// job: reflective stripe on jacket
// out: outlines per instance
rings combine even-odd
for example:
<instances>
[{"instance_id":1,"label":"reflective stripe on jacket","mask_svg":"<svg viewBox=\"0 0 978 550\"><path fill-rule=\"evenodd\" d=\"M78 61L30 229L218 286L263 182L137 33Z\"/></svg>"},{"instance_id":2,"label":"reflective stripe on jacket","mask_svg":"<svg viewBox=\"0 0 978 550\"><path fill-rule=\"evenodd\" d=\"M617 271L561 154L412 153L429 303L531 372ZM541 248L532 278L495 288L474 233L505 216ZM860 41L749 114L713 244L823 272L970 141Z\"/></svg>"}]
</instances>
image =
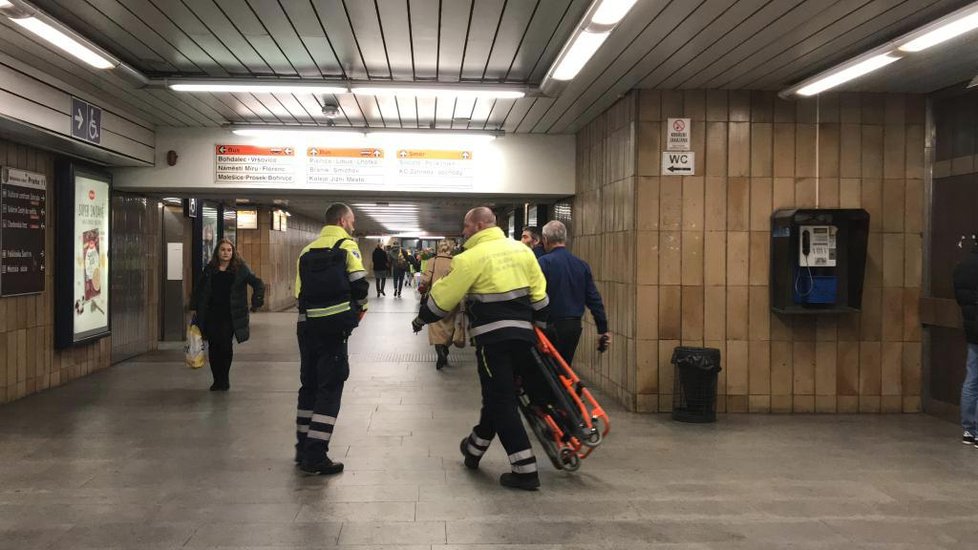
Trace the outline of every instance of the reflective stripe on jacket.
<instances>
[{"instance_id":1,"label":"reflective stripe on jacket","mask_svg":"<svg viewBox=\"0 0 978 550\"><path fill-rule=\"evenodd\" d=\"M302 256L311 249L318 248L331 248L341 239L346 239L339 247L347 251L346 264L346 270L351 286L351 304L344 308L344 304L329 305L306 313L310 317L321 317L349 311L351 307L363 311L367 311L367 296L369 292L369 283L366 279L366 272L357 242L342 227L333 225L325 225L321 231L319 237L303 248L296 261L296 276L294 294L298 300L302 283L299 273L299 262Z\"/></svg>"},{"instance_id":2,"label":"reflective stripe on jacket","mask_svg":"<svg viewBox=\"0 0 978 550\"><path fill-rule=\"evenodd\" d=\"M469 333L478 345L507 340L535 341L533 325L545 326L549 301L546 291L546 282L535 256L531 250L518 241L508 239L497 226L478 232L465 242L465 252L453 258L450 273L433 284L428 299L421 309L420 318L428 324L448 315L464 298L470 328Z\"/></svg>"}]
</instances>

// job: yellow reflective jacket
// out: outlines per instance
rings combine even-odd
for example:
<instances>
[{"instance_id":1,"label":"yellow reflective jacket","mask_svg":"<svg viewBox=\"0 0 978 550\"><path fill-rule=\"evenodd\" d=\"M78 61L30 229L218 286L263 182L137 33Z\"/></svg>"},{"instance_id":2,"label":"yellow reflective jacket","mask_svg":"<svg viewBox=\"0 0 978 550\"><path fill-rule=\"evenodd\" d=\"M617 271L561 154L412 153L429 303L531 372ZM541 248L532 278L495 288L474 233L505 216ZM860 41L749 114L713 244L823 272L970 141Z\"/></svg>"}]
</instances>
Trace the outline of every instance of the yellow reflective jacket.
<instances>
[{"instance_id":1,"label":"yellow reflective jacket","mask_svg":"<svg viewBox=\"0 0 978 550\"><path fill-rule=\"evenodd\" d=\"M302 256L312 249L319 248L331 248L341 239L347 239L339 247L347 251L346 262L346 271L350 282L351 292L351 305L354 310L367 311L367 296L369 292L369 283L366 279L366 271L362 262L362 257L356 240L348 234L344 228L334 225L326 225L321 230L319 237L302 249L296 261L296 276L294 294L298 300L302 286L302 282L299 272L299 264Z\"/></svg>"},{"instance_id":2,"label":"yellow reflective jacket","mask_svg":"<svg viewBox=\"0 0 978 550\"><path fill-rule=\"evenodd\" d=\"M546 291L546 280L532 251L520 242L508 239L497 226L476 233L465 242L465 251L453 258L450 273L436 282L432 287L427 301L422 305L420 317L426 324L444 317L464 299L470 328L469 333L478 346L505 340L524 340L532 342L536 340L532 325L545 326L549 301Z\"/></svg>"}]
</instances>

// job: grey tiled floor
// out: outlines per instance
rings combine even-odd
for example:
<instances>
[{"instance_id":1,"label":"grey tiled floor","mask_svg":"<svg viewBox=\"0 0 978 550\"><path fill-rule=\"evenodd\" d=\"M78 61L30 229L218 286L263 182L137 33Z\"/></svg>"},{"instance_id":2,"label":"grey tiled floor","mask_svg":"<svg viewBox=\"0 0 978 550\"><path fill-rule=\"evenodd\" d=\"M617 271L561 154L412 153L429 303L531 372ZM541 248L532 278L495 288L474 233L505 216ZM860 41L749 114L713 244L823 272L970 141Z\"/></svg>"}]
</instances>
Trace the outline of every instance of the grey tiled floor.
<instances>
[{"instance_id":1,"label":"grey tiled floor","mask_svg":"<svg viewBox=\"0 0 978 550\"><path fill-rule=\"evenodd\" d=\"M237 347L229 394L208 393L209 374L183 368L179 351L160 351L64 386L0 407L0 548L278 548L539 549L975 548L978 523L978 450L958 444L956 426L926 416L832 417L724 416L714 425L677 425L666 416L627 415L607 400L614 431L576 475L557 472L542 460L542 491L520 494L498 487L497 476L507 468L498 442L492 447L479 472L469 472L460 464L457 445L478 414L478 383L471 354L453 352L454 366L436 373L426 338L408 330L416 300L374 299L370 316L352 340L352 371L332 450L348 469L333 478L300 478L291 462L297 365L292 314L264 314L253 317L253 341Z\"/></svg>"}]
</instances>

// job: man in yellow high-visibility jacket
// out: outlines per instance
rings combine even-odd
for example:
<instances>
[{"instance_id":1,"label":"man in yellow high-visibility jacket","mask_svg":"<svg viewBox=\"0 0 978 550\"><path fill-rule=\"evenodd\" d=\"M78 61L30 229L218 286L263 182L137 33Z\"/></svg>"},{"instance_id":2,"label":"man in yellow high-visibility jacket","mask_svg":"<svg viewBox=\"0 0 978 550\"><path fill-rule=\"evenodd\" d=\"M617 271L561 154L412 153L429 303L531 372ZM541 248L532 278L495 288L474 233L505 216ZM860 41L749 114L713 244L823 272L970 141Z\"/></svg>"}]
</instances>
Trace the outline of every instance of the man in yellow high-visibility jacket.
<instances>
[{"instance_id":1,"label":"man in yellow high-visibility jacket","mask_svg":"<svg viewBox=\"0 0 978 550\"><path fill-rule=\"evenodd\" d=\"M534 323L544 327L549 305L545 279L533 252L518 241L508 239L496 225L495 216L489 208L481 207L468 212L464 220L465 252L453 258L450 273L435 283L417 318L411 323L416 332L424 325L444 318L465 297L470 329L469 334L475 342L482 390L482 407L479 422L470 435L461 441L460 447L466 467L477 468L493 437L498 434L508 456L512 471L501 475L500 483L507 487L534 490L540 485L535 457L519 415L513 377L532 362L531 348L536 341Z\"/></svg>"},{"instance_id":2,"label":"man in yellow high-visibility jacket","mask_svg":"<svg viewBox=\"0 0 978 550\"><path fill-rule=\"evenodd\" d=\"M355 217L351 207L337 202L326 210L325 223L318 238L304 248L299 255L295 290L299 311L297 334L300 351L300 387L298 395L296 461L303 472L311 475L340 473L344 465L328 458L329 443L338 414L344 383L349 375L347 340L367 309L368 282L357 243L351 236L354 230Z\"/></svg>"}]
</instances>

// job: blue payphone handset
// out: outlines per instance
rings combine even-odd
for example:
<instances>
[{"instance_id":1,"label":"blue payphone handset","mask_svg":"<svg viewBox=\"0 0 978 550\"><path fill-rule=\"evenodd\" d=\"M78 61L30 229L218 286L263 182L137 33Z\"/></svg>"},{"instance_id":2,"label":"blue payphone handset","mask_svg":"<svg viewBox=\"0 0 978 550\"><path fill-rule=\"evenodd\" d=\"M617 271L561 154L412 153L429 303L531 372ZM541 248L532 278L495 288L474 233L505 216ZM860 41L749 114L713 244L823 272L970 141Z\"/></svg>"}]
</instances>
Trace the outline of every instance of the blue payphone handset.
<instances>
[{"instance_id":1,"label":"blue payphone handset","mask_svg":"<svg viewBox=\"0 0 978 550\"><path fill-rule=\"evenodd\" d=\"M795 267L793 296L795 304L835 304L838 290L837 263L837 227L830 225L799 225L798 230L798 261Z\"/></svg>"}]
</instances>

